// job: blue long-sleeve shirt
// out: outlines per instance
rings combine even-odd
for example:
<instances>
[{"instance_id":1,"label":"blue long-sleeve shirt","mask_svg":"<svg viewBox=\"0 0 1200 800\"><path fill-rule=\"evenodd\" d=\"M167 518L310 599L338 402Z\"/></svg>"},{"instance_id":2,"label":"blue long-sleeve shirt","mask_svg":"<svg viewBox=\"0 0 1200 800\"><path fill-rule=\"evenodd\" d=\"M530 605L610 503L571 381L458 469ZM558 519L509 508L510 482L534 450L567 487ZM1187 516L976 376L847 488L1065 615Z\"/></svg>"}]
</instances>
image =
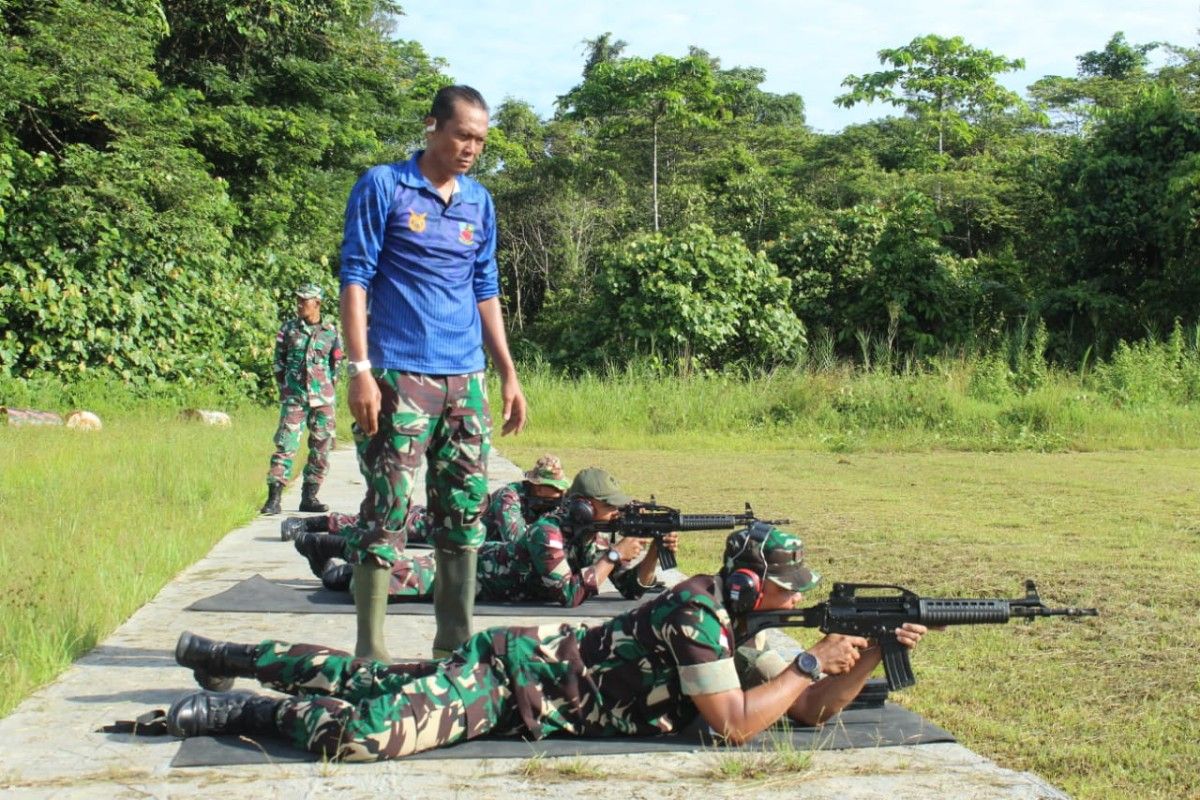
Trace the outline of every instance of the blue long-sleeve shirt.
<instances>
[{"instance_id":1,"label":"blue long-sleeve shirt","mask_svg":"<svg viewBox=\"0 0 1200 800\"><path fill-rule=\"evenodd\" d=\"M482 370L485 365L478 303L499 295L494 204L487 190L475 180L459 175L456 190L447 204L416 166L420 151L406 162L376 166L367 171L352 189L347 206L341 257L340 278L342 287L357 284L368 293L368 356L373 366L433 375L458 375Z\"/></svg>"}]
</instances>

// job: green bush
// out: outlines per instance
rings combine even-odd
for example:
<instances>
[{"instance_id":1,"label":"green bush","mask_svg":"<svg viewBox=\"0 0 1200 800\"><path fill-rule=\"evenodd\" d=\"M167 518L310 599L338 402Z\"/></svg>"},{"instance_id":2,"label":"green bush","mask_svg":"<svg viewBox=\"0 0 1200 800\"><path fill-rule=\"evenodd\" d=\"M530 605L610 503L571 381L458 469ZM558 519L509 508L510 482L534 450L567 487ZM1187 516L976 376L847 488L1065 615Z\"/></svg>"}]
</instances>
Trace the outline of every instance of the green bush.
<instances>
[{"instance_id":1,"label":"green bush","mask_svg":"<svg viewBox=\"0 0 1200 800\"><path fill-rule=\"evenodd\" d=\"M1120 341L1108 362L1099 364L1094 371L1093 382L1097 389L1121 405L1144 406L1191 403L1200 400L1200 350L1197 346L1195 330L1190 342L1186 341L1181 324L1177 319L1170 339L1165 342L1147 339L1131 343Z\"/></svg>"},{"instance_id":2,"label":"green bush","mask_svg":"<svg viewBox=\"0 0 1200 800\"><path fill-rule=\"evenodd\" d=\"M738 363L760 366L801 361L806 338L803 325L788 307L790 284L761 253L752 254L737 236L719 236L706 226L692 225L678 232L637 236L605 253L599 273L597 302L591 316L609 359L624 363L640 353L660 351L678 357L686 366L707 369Z\"/></svg>"}]
</instances>

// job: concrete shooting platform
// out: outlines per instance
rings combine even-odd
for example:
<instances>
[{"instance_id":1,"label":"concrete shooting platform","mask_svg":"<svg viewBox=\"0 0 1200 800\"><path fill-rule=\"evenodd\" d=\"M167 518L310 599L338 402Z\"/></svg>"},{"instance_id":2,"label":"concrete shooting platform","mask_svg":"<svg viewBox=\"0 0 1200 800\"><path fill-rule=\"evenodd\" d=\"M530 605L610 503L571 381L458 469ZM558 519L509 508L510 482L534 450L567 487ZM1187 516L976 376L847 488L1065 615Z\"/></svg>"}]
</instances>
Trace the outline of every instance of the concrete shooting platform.
<instances>
[{"instance_id":1,"label":"concrete shooting platform","mask_svg":"<svg viewBox=\"0 0 1200 800\"><path fill-rule=\"evenodd\" d=\"M550 760L509 758L394 761L373 764L281 763L176 769L169 765L181 745L178 739L97 732L117 719L132 719L154 707L166 707L181 695L197 690L190 672L174 664L173 648L181 630L233 641L250 642L268 638L325 644L352 650L355 636L353 614L218 613L187 611L189 605L259 573L273 579L311 578L305 560L279 538L279 521L298 507L299 487L284 493L284 516L260 517L227 535L207 556L181 573L94 650L78 660L59 679L35 693L0 722L0 792L7 798L342 797L390 796L413 800L425 798L527 798L587 796L591 798L687 798L755 794L848 800L872 798L971 798L979 800L1058 800L1067 796L1034 775L1007 770L955 743L814 752L809 770L748 781L724 780L711 776L721 759L733 757L718 750L690 753L584 756L558 771ZM335 450L321 499L337 511L355 511L364 491L352 448ZM387 648L395 658L428 658L433 632L433 616L387 615ZM490 479L492 487L520 478L520 470L493 451ZM543 616L522 618L538 625L556 622L555 608L547 606ZM518 621L477 616L476 628ZM238 680L238 688L256 688L252 681Z\"/></svg>"}]
</instances>

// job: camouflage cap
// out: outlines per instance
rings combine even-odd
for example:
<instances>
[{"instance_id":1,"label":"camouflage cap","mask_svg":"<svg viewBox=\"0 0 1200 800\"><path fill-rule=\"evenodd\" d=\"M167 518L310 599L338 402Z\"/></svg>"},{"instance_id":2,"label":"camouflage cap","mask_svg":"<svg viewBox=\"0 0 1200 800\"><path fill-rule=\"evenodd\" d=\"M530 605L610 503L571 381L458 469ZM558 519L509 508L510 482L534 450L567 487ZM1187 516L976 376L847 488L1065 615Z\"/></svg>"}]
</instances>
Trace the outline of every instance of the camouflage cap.
<instances>
[{"instance_id":1,"label":"camouflage cap","mask_svg":"<svg viewBox=\"0 0 1200 800\"><path fill-rule=\"evenodd\" d=\"M597 499L614 506L621 507L625 506L632 502L633 498L623 492L613 476L606 471L598 468L588 468L579 472L575 477L568 490L568 494L582 496Z\"/></svg>"},{"instance_id":2,"label":"camouflage cap","mask_svg":"<svg viewBox=\"0 0 1200 800\"><path fill-rule=\"evenodd\" d=\"M736 531L727 538L723 571L728 574L738 569L747 569L770 580L785 589L796 592L808 591L818 583L821 576L804 564L805 549L802 540L798 537L766 523L756 522L749 528Z\"/></svg>"},{"instance_id":3,"label":"camouflage cap","mask_svg":"<svg viewBox=\"0 0 1200 800\"><path fill-rule=\"evenodd\" d=\"M524 473L524 479L532 484L548 485L564 491L571 485L565 478L560 459L553 455L547 454L540 457L531 470Z\"/></svg>"},{"instance_id":4,"label":"camouflage cap","mask_svg":"<svg viewBox=\"0 0 1200 800\"><path fill-rule=\"evenodd\" d=\"M299 286L294 293L296 297L302 299L310 299L323 300L323 290L317 283L306 283Z\"/></svg>"}]
</instances>

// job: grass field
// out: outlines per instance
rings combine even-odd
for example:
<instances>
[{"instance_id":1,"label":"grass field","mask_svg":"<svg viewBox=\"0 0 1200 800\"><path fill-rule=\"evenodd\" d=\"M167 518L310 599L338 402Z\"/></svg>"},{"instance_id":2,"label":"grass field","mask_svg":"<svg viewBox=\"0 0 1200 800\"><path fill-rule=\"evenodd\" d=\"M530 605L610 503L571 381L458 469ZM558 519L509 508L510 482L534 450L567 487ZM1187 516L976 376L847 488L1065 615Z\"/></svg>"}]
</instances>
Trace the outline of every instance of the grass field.
<instances>
[{"instance_id":1,"label":"grass field","mask_svg":"<svg viewBox=\"0 0 1200 800\"><path fill-rule=\"evenodd\" d=\"M1098 605L1100 619L957 629L930 637L914 658L919 684L895 697L1006 766L1041 774L1080 799L1200 797L1199 672L1194 654L1200 634L1195 598L1200 572L1200 410L1195 403L1151 401L1156 383L1116 400L1069 376L1050 376L1034 392L973 393L968 365L893 377L844 371L817 374L785 373L750 382L716 375L682 380L623 374L570 381L536 369L523 374L532 409L532 425L521 437L496 440L501 452L523 466L548 449L562 456L570 472L591 464L611 469L632 492L696 513L740 510L747 499L762 516L789 516L825 579L897 583L929 596L1014 597L1032 576L1049 604ZM224 534L253 516L261 504L275 408L237 409L232 430L183 424L166 405L116 403L103 432L86 434L57 429L0 429L0 715L102 638ZM715 568L723 534L687 534L680 567L693 573ZM340 411L339 438L348 442L348 414Z\"/></svg>"},{"instance_id":2,"label":"grass field","mask_svg":"<svg viewBox=\"0 0 1200 800\"><path fill-rule=\"evenodd\" d=\"M205 554L224 534L248 520L262 503L275 410L250 407L235 412L233 428L216 428L179 421L175 415L160 409L138 413L103 412L105 428L95 433L55 428L0 428L0 566L0 716L6 713L33 689L51 679L149 600L173 575Z\"/></svg>"},{"instance_id":3,"label":"grass field","mask_svg":"<svg viewBox=\"0 0 1200 800\"><path fill-rule=\"evenodd\" d=\"M1076 453L823 453L764 450L747 441L744 449L699 450L573 447L569 436L555 444L540 434L538 443L506 438L500 444L506 456L525 465L547 448L561 456L570 473L589 464L609 468L636 497L655 493L659 501L692 513L737 512L748 499L761 515L788 517L807 543L810 560L827 580L896 583L928 596L1017 597L1025 577L1035 578L1047 604L1098 606L1101 618L962 628L932 635L913 658L919 684L893 697L954 733L963 744L1014 769L1035 771L1078 798L1175 798L1200 796L1200 746L1196 709L1200 707L1200 671L1195 654L1200 631L1196 589L1200 581L1200 451L1178 450ZM679 564L687 572L711 571L719 563L722 533L688 533Z\"/></svg>"}]
</instances>

